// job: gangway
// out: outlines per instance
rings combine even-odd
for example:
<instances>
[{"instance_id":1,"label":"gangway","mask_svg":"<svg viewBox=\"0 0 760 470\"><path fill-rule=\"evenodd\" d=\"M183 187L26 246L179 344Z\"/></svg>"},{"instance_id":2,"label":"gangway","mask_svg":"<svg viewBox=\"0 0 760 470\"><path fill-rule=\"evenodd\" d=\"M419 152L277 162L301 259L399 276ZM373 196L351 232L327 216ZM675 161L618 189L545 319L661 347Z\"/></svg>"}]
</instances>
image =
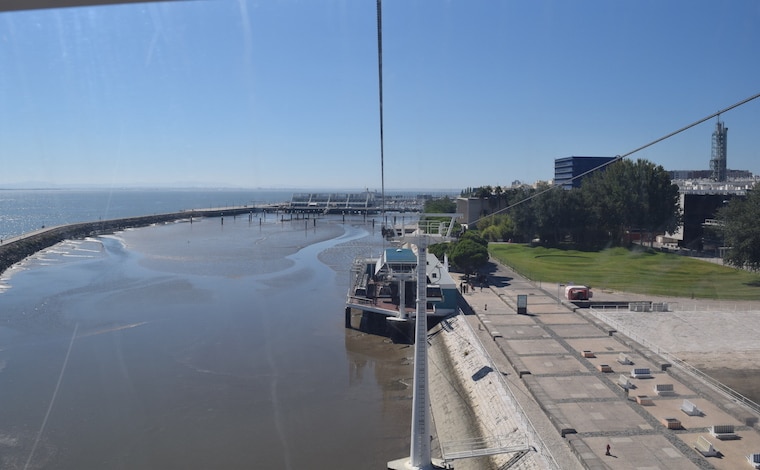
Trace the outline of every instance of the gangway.
<instances>
[{"instance_id":1,"label":"gangway","mask_svg":"<svg viewBox=\"0 0 760 470\"><path fill-rule=\"evenodd\" d=\"M455 441L445 443L441 443L441 448L442 460L447 464L454 460L510 453L515 453L517 458L510 461L516 463L522 455L536 449L524 443L518 444L515 443L516 439L511 436L499 436L481 437ZM509 468L509 466L501 468Z\"/></svg>"}]
</instances>

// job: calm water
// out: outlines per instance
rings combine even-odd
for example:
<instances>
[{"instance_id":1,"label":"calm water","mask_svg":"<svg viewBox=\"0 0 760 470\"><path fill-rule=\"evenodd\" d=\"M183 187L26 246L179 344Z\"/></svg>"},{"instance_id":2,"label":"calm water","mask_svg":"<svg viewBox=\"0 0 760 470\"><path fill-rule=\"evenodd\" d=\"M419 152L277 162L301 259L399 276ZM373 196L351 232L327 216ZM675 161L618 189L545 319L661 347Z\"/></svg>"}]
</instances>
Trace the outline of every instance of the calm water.
<instances>
[{"instance_id":1,"label":"calm water","mask_svg":"<svg viewBox=\"0 0 760 470\"><path fill-rule=\"evenodd\" d=\"M91 190L0 190L0 238L6 238L39 229L42 225L49 226L106 219L174 212L187 209L194 209L249 205L263 203L289 201L293 193L288 191L274 191L187 189L163 190L147 189L130 189L110 190L95 189Z\"/></svg>"},{"instance_id":2,"label":"calm water","mask_svg":"<svg viewBox=\"0 0 760 470\"><path fill-rule=\"evenodd\" d=\"M374 254L381 237L361 221L330 220L279 222L272 215L269 220L213 219L133 230L99 239L67 242L35 256L5 276L0 294L0 468L92 469L210 469L384 468L387 461L408 454L411 362L411 349L343 328L343 305L349 267L354 256Z\"/></svg>"}]
</instances>

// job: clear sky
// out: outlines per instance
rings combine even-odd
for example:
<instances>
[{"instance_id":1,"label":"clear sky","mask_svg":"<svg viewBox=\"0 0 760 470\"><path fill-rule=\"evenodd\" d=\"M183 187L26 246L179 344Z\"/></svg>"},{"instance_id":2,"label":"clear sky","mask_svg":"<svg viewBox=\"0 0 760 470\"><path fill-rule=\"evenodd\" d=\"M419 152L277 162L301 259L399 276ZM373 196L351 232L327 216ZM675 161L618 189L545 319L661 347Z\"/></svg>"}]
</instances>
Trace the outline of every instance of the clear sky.
<instances>
[{"instance_id":1,"label":"clear sky","mask_svg":"<svg viewBox=\"0 0 760 470\"><path fill-rule=\"evenodd\" d=\"M273 188L380 188L380 157L376 15L376 0L192 1L0 13L0 186L45 183L68 185L202 185ZM554 159L573 155L612 156L625 153L760 91L760 3L756 0L527 1L497 0L384 0L383 7L385 185L389 189L434 188L448 189L552 179ZM668 169L709 169L713 119L664 142L635 154ZM721 116L728 129L728 167L760 173L760 103L759 99Z\"/></svg>"}]
</instances>

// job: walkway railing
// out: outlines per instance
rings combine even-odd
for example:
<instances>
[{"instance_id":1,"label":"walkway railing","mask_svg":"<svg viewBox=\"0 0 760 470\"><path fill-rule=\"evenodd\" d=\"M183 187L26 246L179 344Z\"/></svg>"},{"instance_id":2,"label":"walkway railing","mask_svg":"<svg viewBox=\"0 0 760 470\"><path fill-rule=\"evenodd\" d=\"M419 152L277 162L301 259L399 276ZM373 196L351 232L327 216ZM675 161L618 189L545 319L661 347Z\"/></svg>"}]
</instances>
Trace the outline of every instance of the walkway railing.
<instances>
[{"instance_id":1,"label":"walkway railing","mask_svg":"<svg viewBox=\"0 0 760 470\"><path fill-rule=\"evenodd\" d=\"M441 443L441 452L443 460L447 462L453 460L501 454L506 453L526 452L532 450L531 446L524 444L515 444L515 439L508 436L492 436L494 437L474 438L444 443Z\"/></svg>"}]
</instances>

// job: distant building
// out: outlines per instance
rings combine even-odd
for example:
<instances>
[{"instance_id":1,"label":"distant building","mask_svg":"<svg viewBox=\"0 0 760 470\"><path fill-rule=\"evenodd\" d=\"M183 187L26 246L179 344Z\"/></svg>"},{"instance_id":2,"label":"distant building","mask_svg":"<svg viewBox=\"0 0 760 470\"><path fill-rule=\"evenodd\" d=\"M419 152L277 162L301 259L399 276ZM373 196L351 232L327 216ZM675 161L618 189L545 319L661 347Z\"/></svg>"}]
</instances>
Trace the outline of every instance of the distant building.
<instances>
[{"instance_id":1,"label":"distant building","mask_svg":"<svg viewBox=\"0 0 760 470\"><path fill-rule=\"evenodd\" d=\"M563 158L555 159L555 169L554 182L565 189L580 188L583 178L599 167L603 168L612 161L615 160L615 157L572 156Z\"/></svg>"},{"instance_id":2,"label":"distant building","mask_svg":"<svg viewBox=\"0 0 760 470\"><path fill-rule=\"evenodd\" d=\"M670 170L668 172L671 180L713 180L713 170ZM741 180L749 180L753 178L753 173L748 170L738 170L726 169L725 172L726 177L724 181Z\"/></svg>"},{"instance_id":3,"label":"distant building","mask_svg":"<svg viewBox=\"0 0 760 470\"><path fill-rule=\"evenodd\" d=\"M456 200L456 212L463 216L457 221L468 226L472 225L478 220L486 216L505 209L508 201L504 198L487 198L465 197L458 197Z\"/></svg>"}]
</instances>

